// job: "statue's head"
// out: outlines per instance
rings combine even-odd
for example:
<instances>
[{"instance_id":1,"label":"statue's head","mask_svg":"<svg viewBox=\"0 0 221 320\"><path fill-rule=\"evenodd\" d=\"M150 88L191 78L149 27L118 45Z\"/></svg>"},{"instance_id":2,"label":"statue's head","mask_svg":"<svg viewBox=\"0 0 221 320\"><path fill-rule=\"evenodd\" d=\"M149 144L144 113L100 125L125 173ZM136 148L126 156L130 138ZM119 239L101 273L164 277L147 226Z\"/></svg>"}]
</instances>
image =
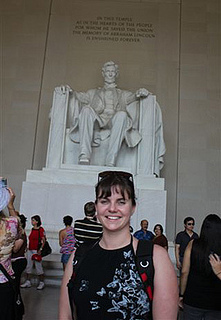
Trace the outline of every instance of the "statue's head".
<instances>
[{"instance_id":1,"label":"statue's head","mask_svg":"<svg viewBox=\"0 0 221 320\"><path fill-rule=\"evenodd\" d=\"M114 80L118 77L119 71L118 65L116 64L112 61L109 61L105 63L102 68L102 74L106 82L111 83L116 81Z\"/></svg>"}]
</instances>

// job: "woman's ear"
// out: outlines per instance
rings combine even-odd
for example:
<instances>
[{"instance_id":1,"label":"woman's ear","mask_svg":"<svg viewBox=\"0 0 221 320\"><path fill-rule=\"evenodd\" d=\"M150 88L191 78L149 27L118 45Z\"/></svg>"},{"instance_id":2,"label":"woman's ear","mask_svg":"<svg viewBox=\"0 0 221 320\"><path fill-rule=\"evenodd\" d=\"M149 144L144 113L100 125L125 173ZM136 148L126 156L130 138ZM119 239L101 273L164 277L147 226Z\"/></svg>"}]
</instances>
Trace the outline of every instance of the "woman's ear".
<instances>
[{"instance_id":1,"label":"woman's ear","mask_svg":"<svg viewBox=\"0 0 221 320\"><path fill-rule=\"evenodd\" d=\"M136 205L134 205L132 206L131 217L133 215L136 210Z\"/></svg>"}]
</instances>

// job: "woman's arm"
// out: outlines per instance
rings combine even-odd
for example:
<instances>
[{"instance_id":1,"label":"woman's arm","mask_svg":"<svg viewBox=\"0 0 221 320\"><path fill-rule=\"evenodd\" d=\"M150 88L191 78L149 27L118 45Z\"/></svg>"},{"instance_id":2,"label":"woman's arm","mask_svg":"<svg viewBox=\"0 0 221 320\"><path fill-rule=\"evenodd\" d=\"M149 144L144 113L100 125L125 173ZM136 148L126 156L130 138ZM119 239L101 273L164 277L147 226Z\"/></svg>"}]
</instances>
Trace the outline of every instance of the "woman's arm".
<instances>
[{"instance_id":1,"label":"woman's arm","mask_svg":"<svg viewBox=\"0 0 221 320\"><path fill-rule=\"evenodd\" d=\"M176 263L177 269L181 269L181 265L179 255L180 248L180 244L175 244L175 251Z\"/></svg>"},{"instance_id":2,"label":"woman's arm","mask_svg":"<svg viewBox=\"0 0 221 320\"><path fill-rule=\"evenodd\" d=\"M221 261L220 257L216 254L210 254L209 257L209 261L211 265L213 271L216 276L221 280Z\"/></svg>"},{"instance_id":3,"label":"woman's arm","mask_svg":"<svg viewBox=\"0 0 221 320\"><path fill-rule=\"evenodd\" d=\"M181 277L180 290L180 294L183 295L185 291L190 268L190 259L192 247L193 241L194 240L190 241L186 248L184 255L183 263L182 268Z\"/></svg>"},{"instance_id":4,"label":"woman's arm","mask_svg":"<svg viewBox=\"0 0 221 320\"><path fill-rule=\"evenodd\" d=\"M14 201L16 196L11 188L8 188L9 194L10 194L10 198L9 202L7 206L9 213L10 216L14 216L16 217L18 216L18 212L15 210L14 205Z\"/></svg>"},{"instance_id":5,"label":"woman's arm","mask_svg":"<svg viewBox=\"0 0 221 320\"><path fill-rule=\"evenodd\" d=\"M177 320L178 308L178 286L177 277L175 271L168 254L164 248L154 244L153 256L153 260L155 272L154 279L154 286L153 309L153 319L156 320L168 319L173 320Z\"/></svg>"},{"instance_id":6,"label":"woman's arm","mask_svg":"<svg viewBox=\"0 0 221 320\"><path fill-rule=\"evenodd\" d=\"M45 232L43 228L41 227L40 226L39 230L41 241L41 247L39 248L37 253L40 255L43 247L44 247L45 241L46 241Z\"/></svg>"},{"instance_id":7,"label":"woman's arm","mask_svg":"<svg viewBox=\"0 0 221 320\"><path fill-rule=\"evenodd\" d=\"M186 248L184 255L184 259L183 260L181 276L180 285L180 294L179 305L182 309L183 307L183 296L186 289L187 282L190 268L190 260L192 247L193 241L194 240L190 241Z\"/></svg>"},{"instance_id":8,"label":"woman's arm","mask_svg":"<svg viewBox=\"0 0 221 320\"><path fill-rule=\"evenodd\" d=\"M16 240L13 248L13 252L15 253L19 251L19 250L22 246L24 242L24 240L20 238L21 239Z\"/></svg>"},{"instance_id":9,"label":"woman's arm","mask_svg":"<svg viewBox=\"0 0 221 320\"><path fill-rule=\"evenodd\" d=\"M60 230L59 235L59 245L62 246L63 244L64 239L66 235L66 233L65 229L61 229L63 230Z\"/></svg>"},{"instance_id":10,"label":"woman's arm","mask_svg":"<svg viewBox=\"0 0 221 320\"><path fill-rule=\"evenodd\" d=\"M10 188L8 188L9 194L10 194L10 198L9 202L7 206L9 214L9 216L14 217L16 217L17 218L19 223L18 224L18 238L20 238L23 232L21 224L19 217L19 212L15 210L14 205L15 198L16 196L12 189ZM18 248L17 252L19 250ZM13 250L14 252L14 249Z\"/></svg>"},{"instance_id":11,"label":"woman's arm","mask_svg":"<svg viewBox=\"0 0 221 320\"><path fill-rule=\"evenodd\" d=\"M72 316L71 311L69 300L68 291L67 285L72 275L73 271L73 266L74 252L73 252L70 257L66 266L64 274L62 281L60 293L59 308L59 320L72 320Z\"/></svg>"}]
</instances>

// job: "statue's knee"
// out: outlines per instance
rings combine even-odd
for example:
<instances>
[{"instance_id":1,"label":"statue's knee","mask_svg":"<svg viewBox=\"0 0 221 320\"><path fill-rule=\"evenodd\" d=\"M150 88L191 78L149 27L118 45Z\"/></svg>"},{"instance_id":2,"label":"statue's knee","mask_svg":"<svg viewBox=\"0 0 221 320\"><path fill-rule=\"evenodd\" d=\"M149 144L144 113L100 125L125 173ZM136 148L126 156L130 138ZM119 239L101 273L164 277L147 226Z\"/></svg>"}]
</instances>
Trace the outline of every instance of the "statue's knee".
<instances>
[{"instance_id":1,"label":"statue's knee","mask_svg":"<svg viewBox=\"0 0 221 320\"><path fill-rule=\"evenodd\" d=\"M94 121L95 117L94 113L90 106L84 106L81 111L79 115L79 120L82 121L92 121L90 120Z\"/></svg>"},{"instance_id":2,"label":"statue's knee","mask_svg":"<svg viewBox=\"0 0 221 320\"><path fill-rule=\"evenodd\" d=\"M84 106L81 111L80 113L83 115L83 114L87 114L85 115L90 114L92 113L92 112L91 108L88 106Z\"/></svg>"},{"instance_id":3,"label":"statue's knee","mask_svg":"<svg viewBox=\"0 0 221 320\"><path fill-rule=\"evenodd\" d=\"M120 119L122 120L127 119L127 113L124 111L119 111L115 114L115 118Z\"/></svg>"}]
</instances>

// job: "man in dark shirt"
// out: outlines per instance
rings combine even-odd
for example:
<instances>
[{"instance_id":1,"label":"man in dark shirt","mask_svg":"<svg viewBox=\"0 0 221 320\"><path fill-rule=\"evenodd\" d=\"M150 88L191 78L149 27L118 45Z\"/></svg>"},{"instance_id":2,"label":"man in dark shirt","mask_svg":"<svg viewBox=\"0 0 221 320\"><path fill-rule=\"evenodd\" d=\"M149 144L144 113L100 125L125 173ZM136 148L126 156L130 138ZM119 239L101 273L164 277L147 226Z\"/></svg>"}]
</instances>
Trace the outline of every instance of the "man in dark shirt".
<instances>
[{"instance_id":1,"label":"man in dark shirt","mask_svg":"<svg viewBox=\"0 0 221 320\"><path fill-rule=\"evenodd\" d=\"M181 270L182 266L183 259L185 250L188 244L192 239L196 239L198 238L198 234L193 231L195 223L195 222L194 218L190 217L186 217L184 220L184 226L185 230L180 232L176 235L175 244L175 249L176 265L179 270Z\"/></svg>"},{"instance_id":2,"label":"man in dark shirt","mask_svg":"<svg viewBox=\"0 0 221 320\"><path fill-rule=\"evenodd\" d=\"M155 237L154 236L152 232L147 230L148 228L148 224L149 224L147 220L142 220L141 223L141 229L137 231L134 233L134 237L138 239L139 240L151 240Z\"/></svg>"},{"instance_id":3,"label":"man in dark shirt","mask_svg":"<svg viewBox=\"0 0 221 320\"><path fill-rule=\"evenodd\" d=\"M87 243L96 242L102 235L102 225L96 221L95 215L96 211L94 202L89 202L84 205L85 218L81 220L76 220L74 224L74 233L75 237L79 244L81 244L87 242Z\"/></svg>"}]
</instances>

